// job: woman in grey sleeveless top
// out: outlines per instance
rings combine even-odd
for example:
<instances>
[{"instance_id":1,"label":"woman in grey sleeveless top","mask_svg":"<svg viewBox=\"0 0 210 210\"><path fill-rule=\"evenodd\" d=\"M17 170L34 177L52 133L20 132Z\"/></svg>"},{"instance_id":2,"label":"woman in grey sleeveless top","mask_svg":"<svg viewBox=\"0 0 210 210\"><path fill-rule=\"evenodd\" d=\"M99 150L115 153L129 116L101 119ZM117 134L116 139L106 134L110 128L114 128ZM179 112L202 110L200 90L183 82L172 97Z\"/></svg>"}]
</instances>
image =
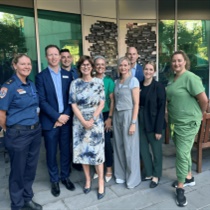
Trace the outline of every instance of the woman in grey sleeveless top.
<instances>
[{"instance_id":1,"label":"woman in grey sleeveless top","mask_svg":"<svg viewBox=\"0 0 210 210\"><path fill-rule=\"evenodd\" d=\"M119 59L118 65L118 69L120 74L120 78L115 82L115 89L114 93L115 103L115 107L113 119L114 137L114 163L116 183L126 183L128 189L133 188L140 184L141 180L140 175L139 145L138 124L137 115L138 117L139 95L139 83L137 79L130 74L130 62L128 58L124 57Z\"/></svg>"}]
</instances>

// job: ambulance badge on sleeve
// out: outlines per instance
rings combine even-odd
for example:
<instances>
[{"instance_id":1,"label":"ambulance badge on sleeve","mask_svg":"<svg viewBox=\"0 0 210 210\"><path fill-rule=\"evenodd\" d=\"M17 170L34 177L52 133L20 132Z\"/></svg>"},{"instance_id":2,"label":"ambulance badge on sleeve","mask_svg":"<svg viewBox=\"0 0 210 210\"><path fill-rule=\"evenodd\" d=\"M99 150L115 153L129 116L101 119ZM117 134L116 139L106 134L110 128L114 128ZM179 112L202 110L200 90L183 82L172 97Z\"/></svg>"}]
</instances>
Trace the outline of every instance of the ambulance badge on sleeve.
<instances>
[{"instance_id":1,"label":"ambulance badge on sleeve","mask_svg":"<svg viewBox=\"0 0 210 210\"><path fill-rule=\"evenodd\" d=\"M0 99L4 98L6 96L8 89L6 87L2 87L0 90Z\"/></svg>"}]
</instances>

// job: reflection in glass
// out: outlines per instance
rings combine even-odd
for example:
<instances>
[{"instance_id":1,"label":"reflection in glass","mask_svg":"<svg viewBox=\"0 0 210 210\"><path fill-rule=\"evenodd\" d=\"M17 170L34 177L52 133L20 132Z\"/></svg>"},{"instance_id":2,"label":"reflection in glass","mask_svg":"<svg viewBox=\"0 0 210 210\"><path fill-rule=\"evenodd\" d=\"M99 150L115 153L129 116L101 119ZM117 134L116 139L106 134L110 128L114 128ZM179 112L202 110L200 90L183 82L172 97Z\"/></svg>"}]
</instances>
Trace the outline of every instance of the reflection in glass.
<instances>
[{"instance_id":1,"label":"reflection in glass","mask_svg":"<svg viewBox=\"0 0 210 210\"><path fill-rule=\"evenodd\" d=\"M1 5L0 14L0 76L1 74L0 80L0 84L2 84L11 77L14 72L11 64L14 56L18 53L26 53L32 60L32 72L29 77L33 80L35 75L38 71L37 66L37 56L34 28L34 24L33 9L21 8L6 6Z\"/></svg>"},{"instance_id":2,"label":"reflection in glass","mask_svg":"<svg viewBox=\"0 0 210 210\"><path fill-rule=\"evenodd\" d=\"M182 50L186 52L189 57L191 63L191 67L192 68L188 69L197 75L201 78L205 88L205 90L208 96L209 88L209 53L210 39L209 41L210 33L210 21L202 20L181 20L179 21L178 22L178 50Z\"/></svg>"},{"instance_id":3,"label":"reflection in glass","mask_svg":"<svg viewBox=\"0 0 210 210\"><path fill-rule=\"evenodd\" d=\"M166 86L170 77L172 74L172 72L170 68L170 57L171 55L174 51L174 38L175 40L174 33L175 33L174 26L175 21L173 20L161 20L159 23L159 81L160 81Z\"/></svg>"},{"instance_id":4,"label":"reflection in glass","mask_svg":"<svg viewBox=\"0 0 210 210\"><path fill-rule=\"evenodd\" d=\"M52 44L57 45L60 49L65 48L69 49L73 57L74 65L82 53L82 44L81 21L81 16L77 14L73 14L57 12L48 11L42 10L38 10L39 35L40 39L40 48L41 62L41 66L42 70L47 67L47 62L45 58L45 52L44 50L46 46Z\"/></svg>"}]
</instances>

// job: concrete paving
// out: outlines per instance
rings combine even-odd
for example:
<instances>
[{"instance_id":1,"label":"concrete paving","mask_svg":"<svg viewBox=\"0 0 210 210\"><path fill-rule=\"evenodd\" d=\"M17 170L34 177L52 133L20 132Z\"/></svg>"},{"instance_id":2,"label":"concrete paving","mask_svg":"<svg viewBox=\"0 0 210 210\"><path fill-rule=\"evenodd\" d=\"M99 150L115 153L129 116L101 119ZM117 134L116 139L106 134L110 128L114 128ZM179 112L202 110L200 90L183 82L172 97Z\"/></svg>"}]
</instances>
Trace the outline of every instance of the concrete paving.
<instances>
[{"instance_id":1,"label":"concrete paving","mask_svg":"<svg viewBox=\"0 0 210 210\"><path fill-rule=\"evenodd\" d=\"M149 181L140 183L140 185L133 189L127 189L124 184L116 184L113 178L109 183L106 183L106 196L101 200L97 200L97 179L92 181L92 191L86 195L83 192L82 188L84 184L84 173L73 170L70 178L75 183L76 189L75 191L69 191L60 183L61 193L59 197L52 196L50 192L50 187L49 178L46 167L45 150L44 146L42 144L36 178L33 187L35 195L34 196L34 200L42 205L44 210L118 210L138 210L142 209L147 210L173 210L180 209L175 202L175 189L171 187L172 182L176 179L175 170L175 149L173 143L171 142L167 145L163 144L163 175L158 186L153 189L149 189ZM210 150L204 150L203 159L203 164L202 168L203 172L198 175L195 171L195 164L193 164L193 173L195 178L196 184L194 187L186 187L185 190L188 204L185 209L193 210L197 209L210 210ZM8 177L10 169L9 163L4 162L3 152L1 150L0 155L0 210L9 210L10 202L8 188ZM195 155L195 151L193 151L193 155Z\"/></svg>"}]
</instances>

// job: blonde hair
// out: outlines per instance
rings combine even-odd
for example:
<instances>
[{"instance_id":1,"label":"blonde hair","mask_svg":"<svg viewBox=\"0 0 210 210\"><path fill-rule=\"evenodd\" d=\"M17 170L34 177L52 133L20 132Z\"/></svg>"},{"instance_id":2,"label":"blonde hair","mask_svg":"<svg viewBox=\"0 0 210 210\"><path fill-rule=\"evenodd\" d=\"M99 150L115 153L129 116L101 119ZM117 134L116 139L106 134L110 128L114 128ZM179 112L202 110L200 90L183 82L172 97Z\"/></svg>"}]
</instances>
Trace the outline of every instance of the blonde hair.
<instances>
[{"instance_id":1,"label":"blonde hair","mask_svg":"<svg viewBox=\"0 0 210 210\"><path fill-rule=\"evenodd\" d=\"M121 79L121 73L119 73L119 67L124 60L128 62L128 66L129 64L131 67L131 63L129 59L125 56L118 59L118 72L120 76Z\"/></svg>"},{"instance_id":2,"label":"blonde hair","mask_svg":"<svg viewBox=\"0 0 210 210\"><path fill-rule=\"evenodd\" d=\"M127 61L130 66L131 64L131 63L129 59L125 56L124 56L118 59L118 69L120 65L125 59Z\"/></svg>"},{"instance_id":3,"label":"blonde hair","mask_svg":"<svg viewBox=\"0 0 210 210\"><path fill-rule=\"evenodd\" d=\"M149 64L153 66L155 73L156 71L156 63L152 61L148 61L144 66L144 70L147 64Z\"/></svg>"},{"instance_id":4,"label":"blonde hair","mask_svg":"<svg viewBox=\"0 0 210 210\"><path fill-rule=\"evenodd\" d=\"M20 58L25 57L29 58L31 62L31 59L28 55L21 53L19 54L18 54L13 58L12 63L13 64L17 64Z\"/></svg>"}]
</instances>

